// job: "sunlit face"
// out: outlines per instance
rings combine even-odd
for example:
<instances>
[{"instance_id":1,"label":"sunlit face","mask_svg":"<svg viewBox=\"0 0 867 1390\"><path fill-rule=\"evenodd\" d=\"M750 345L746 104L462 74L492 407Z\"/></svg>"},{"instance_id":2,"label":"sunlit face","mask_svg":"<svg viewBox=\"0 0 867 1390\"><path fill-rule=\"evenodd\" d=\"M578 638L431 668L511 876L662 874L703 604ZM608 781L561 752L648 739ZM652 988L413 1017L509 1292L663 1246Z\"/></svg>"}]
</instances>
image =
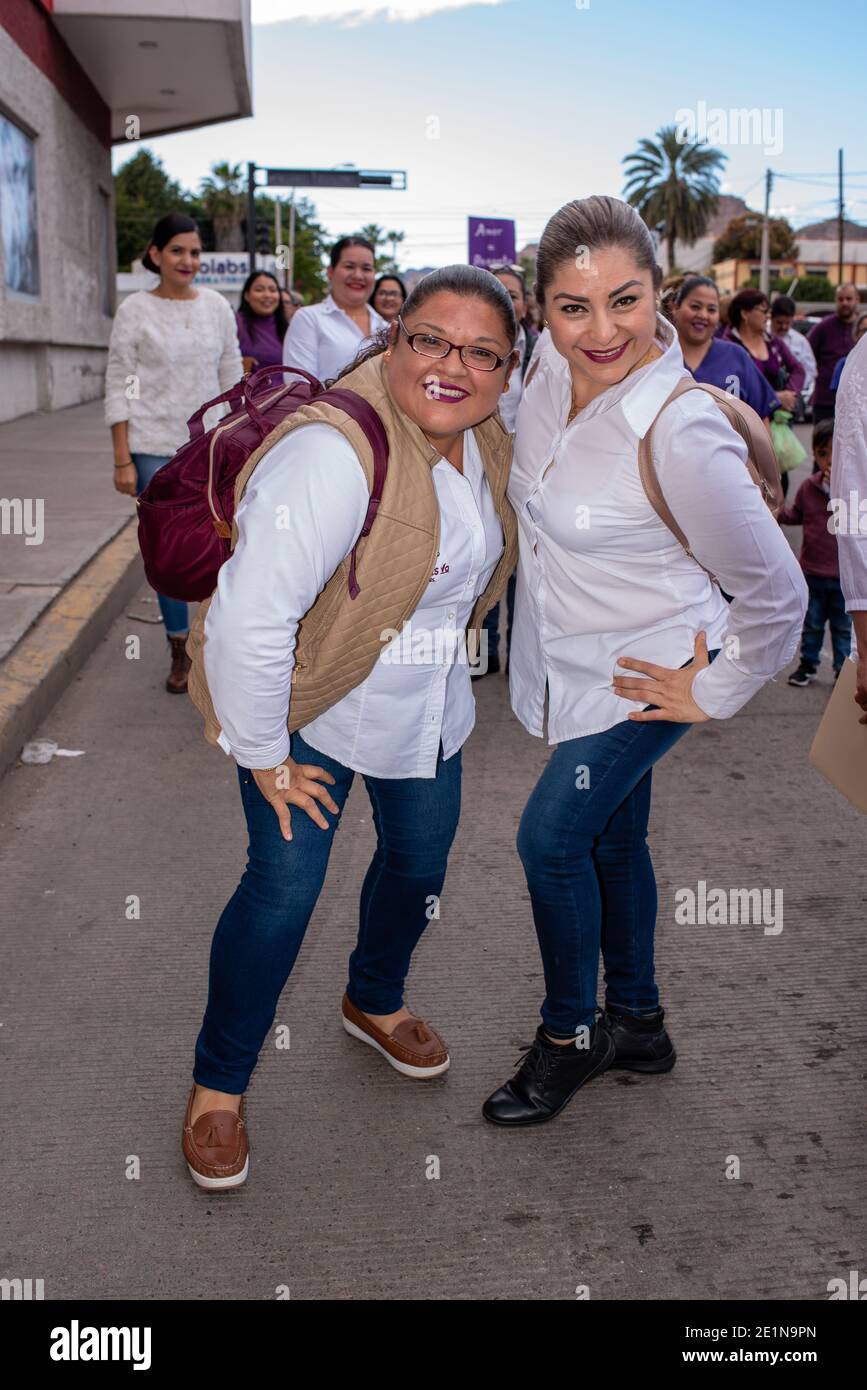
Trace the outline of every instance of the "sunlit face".
<instances>
[{"instance_id":1,"label":"sunlit face","mask_svg":"<svg viewBox=\"0 0 867 1390\"><path fill-rule=\"evenodd\" d=\"M198 232L189 232L175 236L160 250L154 244L148 248L150 258L158 268L162 282L171 288L177 289L189 287L199 269L202 246Z\"/></svg>"},{"instance_id":2,"label":"sunlit face","mask_svg":"<svg viewBox=\"0 0 867 1390\"><path fill-rule=\"evenodd\" d=\"M362 246L350 246L343 249L337 267L327 267L327 275L331 285L332 296L337 304L344 309L359 308L369 301L375 281L375 272L373 254Z\"/></svg>"},{"instance_id":3,"label":"sunlit face","mask_svg":"<svg viewBox=\"0 0 867 1390\"><path fill-rule=\"evenodd\" d=\"M404 299L400 285L396 280L384 279L377 290L374 299L373 307L386 321L391 322L396 318L402 306Z\"/></svg>"},{"instance_id":4,"label":"sunlit face","mask_svg":"<svg viewBox=\"0 0 867 1390\"><path fill-rule=\"evenodd\" d=\"M269 276L261 275L252 283L245 296L246 301L258 316L266 317L274 313L280 300L280 293L278 288Z\"/></svg>"},{"instance_id":5,"label":"sunlit face","mask_svg":"<svg viewBox=\"0 0 867 1390\"><path fill-rule=\"evenodd\" d=\"M453 348L445 358L433 359L415 351L397 323L392 325L391 354L385 365L389 387L399 408L420 427L434 445L453 438L459 433L482 422L495 412L514 365L514 355L500 314L484 300L443 291L433 295L404 320L406 333L431 335L461 346L468 345L484 348L510 360L492 371L481 371L467 365Z\"/></svg>"},{"instance_id":6,"label":"sunlit face","mask_svg":"<svg viewBox=\"0 0 867 1390\"><path fill-rule=\"evenodd\" d=\"M497 272L497 277L504 286L513 302L517 322L520 324L527 314L528 308L527 300L520 279L516 276L505 271Z\"/></svg>"},{"instance_id":7,"label":"sunlit face","mask_svg":"<svg viewBox=\"0 0 867 1390\"><path fill-rule=\"evenodd\" d=\"M687 345L697 347L707 342L713 335L719 323L719 301L717 292L709 286L700 285L688 293L682 304L673 306L672 315L681 342Z\"/></svg>"},{"instance_id":8,"label":"sunlit face","mask_svg":"<svg viewBox=\"0 0 867 1390\"><path fill-rule=\"evenodd\" d=\"M837 288L835 299L838 316L845 321L850 321L855 315L859 307L859 297L854 285L842 285Z\"/></svg>"},{"instance_id":9,"label":"sunlit face","mask_svg":"<svg viewBox=\"0 0 867 1390\"><path fill-rule=\"evenodd\" d=\"M589 252L557 266L553 279L545 289L544 304L547 321L555 347L569 363L573 376L603 388L621 381L643 358L652 344L656 330L656 295L650 271L638 267L630 250L617 246Z\"/></svg>"}]
</instances>

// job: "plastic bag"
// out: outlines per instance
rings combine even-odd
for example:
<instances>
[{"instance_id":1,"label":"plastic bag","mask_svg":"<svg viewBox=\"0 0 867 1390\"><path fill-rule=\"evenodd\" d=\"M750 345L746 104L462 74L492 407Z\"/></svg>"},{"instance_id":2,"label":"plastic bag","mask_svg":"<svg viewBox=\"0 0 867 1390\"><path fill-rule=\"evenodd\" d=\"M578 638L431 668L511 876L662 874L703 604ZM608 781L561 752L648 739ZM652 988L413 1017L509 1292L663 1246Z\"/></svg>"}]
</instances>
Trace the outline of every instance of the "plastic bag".
<instances>
[{"instance_id":1,"label":"plastic bag","mask_svg":"<svg viewBox=\"0 0 867 1390\"><path fill-rule=\"evenodd\" d=\"M807 457L805 450L790 424L792 417L790 412L780 409L775 412L770 424L771 437L781 474L790 471L800 465Z\"/></svg>"}]
</instances>

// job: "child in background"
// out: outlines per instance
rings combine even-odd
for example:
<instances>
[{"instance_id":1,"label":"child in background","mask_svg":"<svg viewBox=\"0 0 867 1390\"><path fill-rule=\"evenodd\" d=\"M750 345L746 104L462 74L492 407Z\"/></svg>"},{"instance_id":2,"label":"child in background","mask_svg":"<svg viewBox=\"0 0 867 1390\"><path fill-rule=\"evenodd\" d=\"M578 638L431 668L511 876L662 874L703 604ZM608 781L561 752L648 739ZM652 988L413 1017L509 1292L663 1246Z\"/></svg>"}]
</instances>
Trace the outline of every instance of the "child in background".
<instances>
[{"instance_id":1,"label":"child in background","mask_svg":"<svg viewBox=\"0 0 867 1390\"><path fill-rule=\"evenodd\" d=\"M817 422L813 430L812 445L816 471L801 484L792 505L782 509L778 517L780 525L803 525L803 533L800 561L809 589L809 602L804 622L799 666L788 678L788 685L803 687L813 682L821 659L821 651L826 623L830 627L835 680L851 649L851 619L845 608L845 599L840 585L836 535L832 528L829 507L833 433L834 423L831 418Z\"/></svg>"}]
</instances>

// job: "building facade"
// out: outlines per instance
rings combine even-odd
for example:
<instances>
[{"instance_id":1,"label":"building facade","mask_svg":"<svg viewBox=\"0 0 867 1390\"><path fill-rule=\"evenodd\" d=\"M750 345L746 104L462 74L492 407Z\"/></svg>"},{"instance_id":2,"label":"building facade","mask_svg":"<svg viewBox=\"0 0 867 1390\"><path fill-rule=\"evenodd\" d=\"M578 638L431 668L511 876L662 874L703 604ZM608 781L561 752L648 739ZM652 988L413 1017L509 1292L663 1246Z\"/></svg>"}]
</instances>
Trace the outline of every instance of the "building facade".
<instances>
[{"instance_id":1,"label":"building facade","mask_svg":"<svg viewBox=\"0 0 867 1390\"><path fill-rule=\"evenodd\" d=\"M111 153L114 144L252 114L249 0L185 0L181 18L168 17L161 0L0 0L0 421L38 410L54 410L102 395L106 353L116 301L116 268Z\"/></svg>"}]
</instances>

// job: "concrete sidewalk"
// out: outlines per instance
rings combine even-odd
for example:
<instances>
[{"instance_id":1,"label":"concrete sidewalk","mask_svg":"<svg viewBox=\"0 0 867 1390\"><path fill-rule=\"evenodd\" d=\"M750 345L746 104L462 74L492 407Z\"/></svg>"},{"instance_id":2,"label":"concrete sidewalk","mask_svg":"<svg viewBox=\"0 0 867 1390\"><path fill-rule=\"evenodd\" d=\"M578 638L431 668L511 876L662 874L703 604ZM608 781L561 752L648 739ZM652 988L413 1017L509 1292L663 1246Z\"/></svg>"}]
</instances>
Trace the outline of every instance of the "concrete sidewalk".
<instances>
[{"instance_id":1,"label":"concrete sidewalk","mask_svg":"<svg viewBox=\"0 0 867 1390\"><path fill-rule=\"evenodd\" d=\"M290 1026L291 1049L266 1046L248 1095L253 1159L248 1187L217 1199L194 1188L180 1156L180 1127L205 993L211 932L243 869L245 838L233 764L203 742L192 703L165 694L163 630L130 621L129 612L157 614L141 576L130 501L114 493L99 407L87 406L0 429L0 493L46 498L45 543L25 548L22 536L3 537L7 656L0 666L0 698L28 729L84 754L41 766L14 765L0 784L0 865L4 887L0 1012L4 1068L0 1277L45 1279L45 1298L272 1299L281 1286L300 1299L573 1299L580 1284L595 1298L826 1299L828 1280L865 1267L862 1065L865 981L863 819L810 769L806 754L831 685L828 670L806 691L772 683L734 720L693 729L656 773L652 842L660 884L658 974L680 1060L667 1078L610 1073L580 1095L559 1120L534 1133L499 1132L484 1124L478 1109L532 1039L544 986L513 832L548 752L513 720L502 677L480 682L477 728L465 751L463 814L442 905L414 960L408 1001L445 1033L454 1061L447 1078L419 1087L342 1032L338 1008L373 836L368 799L357 784L348 802L323 895L275 1022ZM704 880L710 886L782 889L785 930L677 925L674 892ZM127 659L130 633L143 638L140 659Z\"/></svg>"},{"instance_id":2,"label":"concrete sidewalk","mask_svg":"<svg viewBox=\"0 0 867 1390\"><path fill-rule=\"evenodd\" d=\"M363 786L352 789L320 902L274 1023L290 1027L290 1049L267 1043L249 1091L252 1174L243 1190L215 1197L193 1187L179 1150L213 928L243 869L246 839L233 763L204 742L193 704L163 692L164 641L160 629L116 621L38 732L84 756L11 770L0 784L0 850L5 912L0 946L3 1144L0 1148L0 1277L44 1278L46 1298L273 1300L282 1286L300 1300L573 1300L580 1284L596 1299L827 1299L828 1280L866 1269L863 1134L865 942L864 820L810 769L806 752L831 687L829 667L808 690L772 683L734 720L696 726L658 767L650 838L659 880L658 978L680 1060L668 1077L609 1073L582 1092L559 1120L528 1133L495 1130L481 1119L480 1102L507 1077L535 1031L543 983L523 874L513 846L517 819L548 754L512 717L502 676L480 682L477 727L465 749L463 813L441 905L415 956L407 999L446 1036L454 1060L446 1078L421 1085L404 1079L341 1030L339 1008L374 831ZM783 890L783 931L766 935L761 925L678 925L673 914L677 888L706 884ZM130 631L143 635L141 659L126 659Z\"/></svg>"},{"instance_id":3,"label":"concrete sidewalk","mask_svg":"<svg viewBox=\"0 0 867 1390\"><path fill-rule=\"evenodd\" d=\"M17 755L36 723L46 714L143 579L137 544L134 501L113 490L112 453L101 401L59 411L31 415L0 425L0 744L0 774Z\"/></svg>"}]
</instances>

